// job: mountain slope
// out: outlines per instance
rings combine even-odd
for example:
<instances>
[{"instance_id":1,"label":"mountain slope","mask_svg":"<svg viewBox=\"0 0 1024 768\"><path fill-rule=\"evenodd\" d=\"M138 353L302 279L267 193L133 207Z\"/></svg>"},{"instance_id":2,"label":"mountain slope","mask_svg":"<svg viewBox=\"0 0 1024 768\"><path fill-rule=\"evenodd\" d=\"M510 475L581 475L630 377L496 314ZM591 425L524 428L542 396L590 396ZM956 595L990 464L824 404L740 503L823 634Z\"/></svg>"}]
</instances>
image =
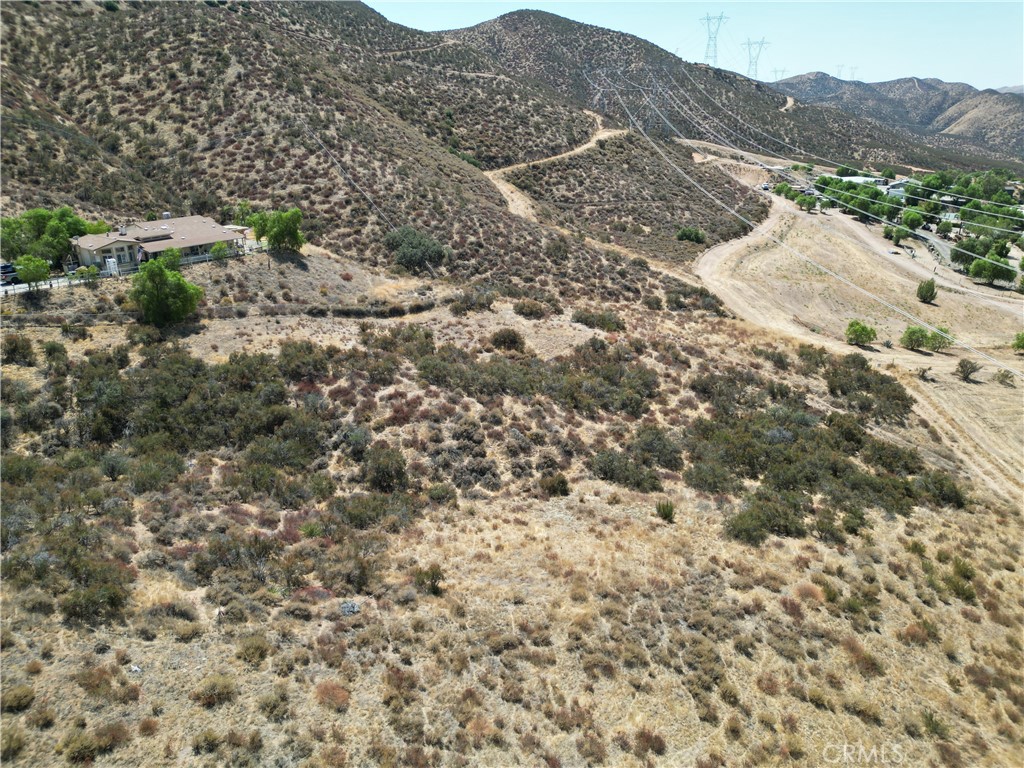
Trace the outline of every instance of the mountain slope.
<instances>
[{"instance_id":1,"label":"mountain slope","mask_svg":"<svg viewBox=\"0 0 1024 768\"><path fill-rule=\"evenodd\" d=\"M950 83L935 79L904 78L878 83L867 83L841 80L820 71L785 79L773 84L776 89L805 103L825 105L840 109L852 115L911 132L918 136L951 137L970 141L981 147L998 148L1018 156L1024 155L1024 102L1019 95L988 90L980 91L965 83Z\"/></svg>"},{"instance_id":2,"label":"mountain slope","mask_svg":"<svg viewBox=\"0 0 1024 768\"><path fill-rule=\"evenodd\" d=\"M648 85L652 77L686 103L692 100L716 120L701 118L732 139L731 128L747 138L740 141L753 150L755 142L785 156L801 155L795 147L807 153L865 165L907 164L925 167L971 167L1006 161L1011 158L1002 147L980 147L950 136L924 144L920 138L882 126L878 122L805 103L783 113L786 102L776 90L738 74L684 61L640 38L565 19L540 11L516 11L473 27L444 33L449 37L492 52L505 68L539 80L569 97L627 119L610 91L599 92L588 80L601 81L601 72L625 73L641 85ZM682 111L670 108L670 117L682 132L705 139L704 131L690 123ZM624 96L639 112L644 110L638 96L625 91ZM652 117L648 125L658 127L660 120ZM764 133L782 139L773 143Z\"/></svg>"}]
</instances>

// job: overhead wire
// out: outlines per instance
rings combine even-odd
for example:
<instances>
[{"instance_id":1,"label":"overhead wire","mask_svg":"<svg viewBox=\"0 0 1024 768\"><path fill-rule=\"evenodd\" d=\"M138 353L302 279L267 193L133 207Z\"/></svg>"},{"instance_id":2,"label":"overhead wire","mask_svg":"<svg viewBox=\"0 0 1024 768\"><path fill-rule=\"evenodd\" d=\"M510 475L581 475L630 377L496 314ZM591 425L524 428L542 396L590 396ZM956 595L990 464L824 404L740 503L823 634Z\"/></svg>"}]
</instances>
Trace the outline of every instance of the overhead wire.
<instances>
[{"instance_id":1,"label":"overhead wire","mask_svg":"<svg viewBox=\"0 0 1024 768\"><path fill-rule=\"evenodd\" d=\"M691 117L686 117L698 130L706 132L720 143L750 158L752 162L797 184L803 186L804 182L786 171L771 167L752 156L753 152L737 146L710 127ZM712 116L683 91L684 96L707 116L708 120L716 123L738 137L749 141L764 152L791 164L793 160L775 152L740 134ZM895 224L895 222L851 205L845 201L818 190L821 196L863 216L874 219L885 224ZM1021 270L1011 264L1006 264L992 260L987 257L971 254L972 260L980 260L1022 274ZM673 102L680 113L686 112L692 115L690 111L676 99L672 92L666 89L662 91ZM875 203L884 202L869 197L843 192L838 193ZM681 139L686 140L682 133L672 125L673 129ZM932 238L918 235L923 240L930 243ZM1018 234L1012 230L1000 230ZM884 203L895 206L897 203ZM962 250L954 246L954 250ZM632 83L627 77L626 81ZM992 229L1000 228L988 227Z\"/></svg>"},{"instance_id":2,"label":"overhead wire","mask_svg":"<svg viewBox=\"0 0 1024 768\"><path fill-rule=\"evenodd\" d=\"M998 368L1007 371L1019 378L1024 379L1024 373L1010 367L988 354L966 343L955 338L947 332L925 321L880 297L849 279L809 257L769 233L767 237L779 246L797 257L897 314L963 348L994 364ZM715 204L735 217L752 229L756 226L752 221L718 198L676 164L648 134L629 108L607 75L602 75L631 123L666 163ZM645 99L654 111L658 113L667 124L671 123L645 93Z\"/></svg>"},{"instance_id":3,"label":"overhead wire","mask_svg":"<svg viewBox=\"0 0 1024 768\"><path fill-rule=\"evenodd\" d=\"M780 138L766 132L757 127L750 124L724 107L696 81L684 67L680 67L680 71L706 96L715 103L724 112L734 119L768 138L794 150L804 156L823 161L832 166L838 167L849 165L829 158L820 156L791 144ZM964 199L992 204L992 201L964 195L956 195ZM914 184L924 190L944 194L949 190L939 190ZM667 70L663 70L671 82L678 87Z\"/></svg>"}]
</instances>

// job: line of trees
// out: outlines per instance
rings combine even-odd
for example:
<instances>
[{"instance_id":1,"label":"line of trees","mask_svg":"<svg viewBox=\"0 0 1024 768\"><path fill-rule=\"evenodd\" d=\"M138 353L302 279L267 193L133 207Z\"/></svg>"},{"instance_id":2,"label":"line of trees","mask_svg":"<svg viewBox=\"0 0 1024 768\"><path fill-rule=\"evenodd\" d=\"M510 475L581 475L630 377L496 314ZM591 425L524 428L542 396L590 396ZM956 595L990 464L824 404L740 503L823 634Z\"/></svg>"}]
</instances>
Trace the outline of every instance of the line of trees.
<instances>
[{"instance_id":1,"label":"line of trees","mask_svg":"<svg viewBox=\"0 0 1024 768\"><path fill-rule=\"evenodd\" d=\"M74 213L72 207L65 206L52 210L41 208L30 209L19 216L0 218L0 248L6 261L13 263L25 255L42 259L54 268L59 268L64 260L71 252L71 238L90 234L100 234L110 231L111 227L103 221L88 222Z\"/></svg>"}]
</instances>

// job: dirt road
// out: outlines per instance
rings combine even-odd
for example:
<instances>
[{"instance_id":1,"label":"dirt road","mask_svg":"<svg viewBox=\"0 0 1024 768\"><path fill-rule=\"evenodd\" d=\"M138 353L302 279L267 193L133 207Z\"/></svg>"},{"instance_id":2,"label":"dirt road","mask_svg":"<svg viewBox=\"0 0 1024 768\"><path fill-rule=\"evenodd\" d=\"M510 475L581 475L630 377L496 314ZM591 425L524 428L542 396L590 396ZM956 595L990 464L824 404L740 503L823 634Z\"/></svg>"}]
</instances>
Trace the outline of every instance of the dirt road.
<instances>
[{"instance_id":1,"label":"dirt road","mask_svg":"<svg viewBox=\"0 0 1024 768\"><path fill-rule=\"evenodd\" d=\"M627 129L605 129L601 115L589 111L585 112L596 121L597 128L589 140L581 145L563 153L527 163L521 163L494 170L485 171L485 175L491 180L507 202L512 213L535 222L537 218L532 200L524 192L507 181L506 177L508 173L531 165L550 162L569 157L588 151L596 146L599 140L612 138L625 134Z\"/></svg>"},{"instance_id":2,"label":"dirt road","mask_svg":"<svg viewBox=\"0 0 1024 768\"><path fill-rule=\"evenodd\" d=\"M768 217L746 236L711 248L699 258L693 270L734 314L761 328L845 354L853 349L844 342L844 330L850 319L860 319L878 329L879 341L891 340L894 346L864 350L870 360L897 376L918 400L914 410L955 454L978 488L1018 510L1024 501L1024 399L1021 394L1024 380L1011 387L991 380L998 367L988 363L979 384L965 384L951 375L959 358L973 356L961 350L935 354L909 351L895 344L909 321L864 293L833 278L798 256L802 254L834 271L879 298L933 325L952 328L953 334L1018 372L1023 365L1011 352L1007 344L1024 326L1024 303L1017 295L960 285L961 277L933 262L922 247L920 259L888 253L892 246L880 236L880 227L869 228L840 213L804 213L789 202L774 196ZM532 199L505 179L506 173L525 164L487 172L515 214L537 222ZM715 160L726 172L751 187L762 182L763 169L732 157ZM565 153L534 162L547 162L588 151L601 139L623 134L625 130L607 130L595 114L598 128L589 142ZM916 288L921 279L935 278L941 293L933 306L916 301ZM682 267L647 259L653 267L690 283L694 278ZM941 456L941 448L921 446L925 450ZM924 368L931 372L922 379L915 374Z\"/></svg>"},{"instance_id":3,"label":"dirt road","mask_svg":"<svg viewBox=\"0 0 1024 768\"><path fill-rule=\"evenodd\" d=\"M992 382L996 367L986 362L981 384L965 384L951 375L960 357L978 357L960 349L938 354L908 351L896 343L908 321L853 288L842 284L800 259L780 242L831 268L881 298L929 322L950 327L955 334L1013 369L1021 369L1021 361L1008 352L1007 343L1022 327L1022 303L1013 297L976 295L957 290L948 277L936 275L938 284L945 286L934 306L921 304L915 297L917 283L931 272L905 255L889 255L880 236L841 214L809 214L798 211L792 203L776 198L768 218L748 236L710 249L698 261L694 270L734 313L760 327L845 354L852 350L842 337L847 323L856 317L877 328L880 342L890 338L895 344L890 350L880 344L866 354L875 364L888 366L917 399L916 411L952 446L972 477L999 498L1019 507L1024 493L1020 466L1024 451L1024 402L1020 389ZM930 367L929 382L917 377L914 372Z\"/></svg>"}]
</instances>

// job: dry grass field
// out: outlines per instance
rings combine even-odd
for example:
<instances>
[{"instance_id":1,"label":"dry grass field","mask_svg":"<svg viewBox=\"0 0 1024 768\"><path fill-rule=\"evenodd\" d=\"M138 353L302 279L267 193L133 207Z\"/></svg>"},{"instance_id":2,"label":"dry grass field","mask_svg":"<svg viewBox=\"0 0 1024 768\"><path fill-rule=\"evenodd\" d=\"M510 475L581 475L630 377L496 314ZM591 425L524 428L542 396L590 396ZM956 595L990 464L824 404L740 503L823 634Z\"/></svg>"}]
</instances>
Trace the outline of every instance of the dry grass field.
<instances>
[{"instance_id":1,"label":"dry grass field","mask_svg":"<svg viewBox=\"0 0 1024 768\"><path fill-rule=\"evenodd\" d=\"M549 83L512 88L509 73L467 43L393 26L361 5L3 6L6 31L25 58L17 100L53 88L26 75L54 57L68 73L85 69L78 97L122 116L98 84L117 58L90 65L29 33L35 24L65 32L68 17L112 19L118 35L143 26L148 12L198 36L208 12L213 40L236 23L261 32L266 61L218 57L217 47L182 65L154 136L142 131L125 156L160 138L171 146L204 69L233 72L251 84L252 111L278 77L298 92L345 106L318 125L387 210L425 236L437 237L440 255L428 270L400 267L385 226L352 192L317 177L329 164L297 140L286 153L263 155L262 139L211 149L210 177L225 201L249 183L252 199L275 205L309 202L310 243L299 252L259 254L184 269L205 292L196 314L163 330L141 323L128 280L2 298L0 581L0 760L13 766L1015 766L1024 746L1023 384L986 362L972 383L956 378L957 350L926 354L885 345L904 325L859 293L825 278L782 244L820 261L904 310L945 326L1007 366L1021 369L1008 343L1021 328L1020 297L938 273L935 303L922 305L913 291L935 264L890 254L884 239L839 213L810 214L760 190L764 172L705 144L700 152L666 143L666 151L757 222L752 231L720 218L656 160L639 138L564 102L572 86L535 61ZM73 196L76 180L31 163L45 149L31 142L4 164L20 207ZM515 120L482 134L476 87L547 119L511 139ZM304 71L298 39L336 40L342 78ZM848 346L843 331L855 317L879 331L877 347ZM420 116L395 117L419 91L446 81ZM615 212L570 202L586 195L627 195ZM676 240L676 230L692 224L708 234L705 244ZM110 93L126 97L139 86L133 68ZM91 213L121 209L107 185ZM159 183L143 187L130 204L161 199ZM5 92L4 116L32 111Z\"/></svg>"}]
</instances>

